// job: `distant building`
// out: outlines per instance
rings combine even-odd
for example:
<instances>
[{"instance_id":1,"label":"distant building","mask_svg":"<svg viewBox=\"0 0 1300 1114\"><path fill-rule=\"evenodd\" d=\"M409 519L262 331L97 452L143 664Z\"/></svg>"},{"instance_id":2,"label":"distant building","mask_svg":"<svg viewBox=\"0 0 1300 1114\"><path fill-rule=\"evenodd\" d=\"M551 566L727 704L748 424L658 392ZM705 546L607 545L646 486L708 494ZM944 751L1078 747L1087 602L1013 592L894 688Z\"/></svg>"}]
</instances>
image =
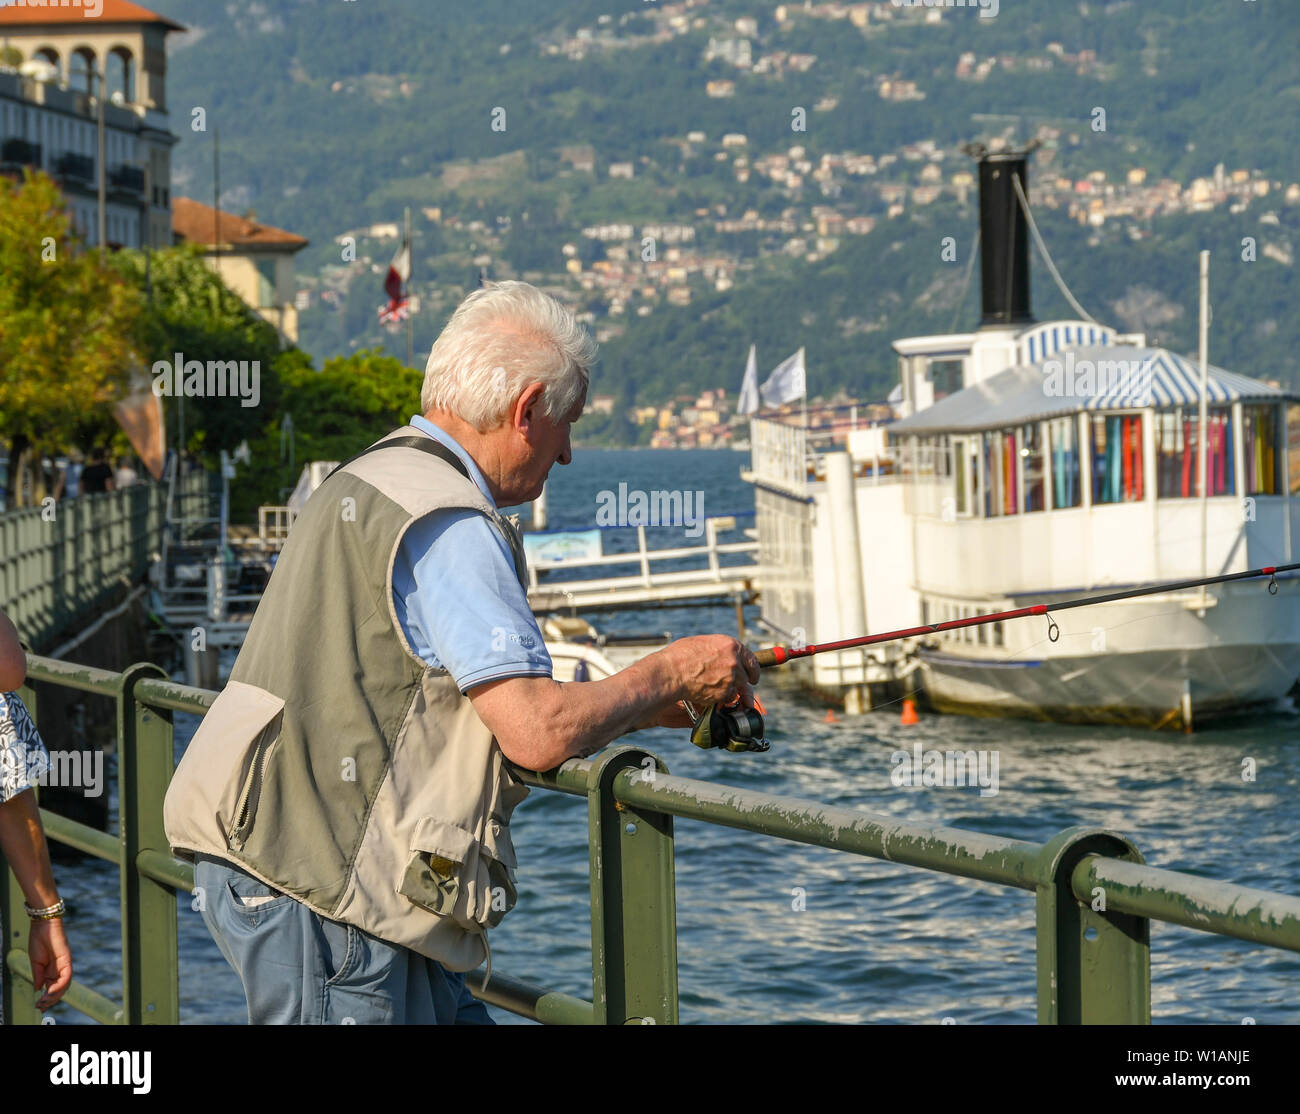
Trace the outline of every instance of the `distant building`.
<instances>
[{"instance_id":1,"label":"distant building","mask_svg":"<svg viewBox=\"0 0 1300 1114\"><path fill-rule=\"evenodd\" d=\"M618 162L609 164L608 173L610 178L632 179L634 176L634 163L630 162Z\"/></svg>"},{"instance_id":2,"label":"distant building","mask_svg":"<svg viewBox=\"0 0 1300 1114\"><path fill-rule=\"evenodd\" d=\"M60 185L72 223L88 244L98 245L98 139L96 94L102 77L106 84L105 129L106 244L115 247L168 246L171 242L170 150L179 139L171 133L165 94L166 34L186 28L127 0L101 0L99 16L91 17L86 6L7 5L0 8L0 173L19 179L25 165L45 171Z\"/></svg>"},{"instance_id":3,"label":"distant building","mask_svg":"<svg viewBox=\"0 0 1300 1114\"><path fill-rule=\"evenodd\" d=\"M295 296L294 255L309 243L306 239L278 228L257 222L251 214L245 217L222 211L189 198L177 198L174 203L174 242L197 244L203 249L206 262L217 272L227 286L276 329L287 342L296 343L298 338L298 312Z\"/></svg>"}]
</instances>

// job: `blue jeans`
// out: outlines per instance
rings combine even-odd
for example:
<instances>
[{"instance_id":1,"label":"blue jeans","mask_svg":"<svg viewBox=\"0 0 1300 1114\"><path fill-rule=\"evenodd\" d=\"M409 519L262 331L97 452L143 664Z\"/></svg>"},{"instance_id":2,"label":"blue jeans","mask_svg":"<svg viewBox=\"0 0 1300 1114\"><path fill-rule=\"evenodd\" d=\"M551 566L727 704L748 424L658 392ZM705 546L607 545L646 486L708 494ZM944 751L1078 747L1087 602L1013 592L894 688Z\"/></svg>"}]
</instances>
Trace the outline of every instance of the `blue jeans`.
<instances>
[{"instance_id":1,"label":"blue jeans","mask_svg":"<svg viewBox=\"0 0 1300 1114\"><path fill-rule=\"evenodd\" d=\"M463 974L448 971L434 960L406 948L389 944L355 927L323 918L293 897L278 892L228 862L197 855L194 879L203 919L222 953L243 982L250 1024L494 1024L484 1005L472 997Z\"/></svg>"}]
</instances>

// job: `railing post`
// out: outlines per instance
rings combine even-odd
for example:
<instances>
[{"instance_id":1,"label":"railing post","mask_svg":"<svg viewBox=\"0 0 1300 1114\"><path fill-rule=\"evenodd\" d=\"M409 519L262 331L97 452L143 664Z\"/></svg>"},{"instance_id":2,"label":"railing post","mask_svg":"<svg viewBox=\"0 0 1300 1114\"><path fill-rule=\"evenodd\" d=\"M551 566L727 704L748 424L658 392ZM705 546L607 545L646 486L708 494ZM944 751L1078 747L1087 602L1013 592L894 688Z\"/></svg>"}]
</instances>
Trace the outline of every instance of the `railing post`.
<instances>
[{"instance_id":1,"label":"railing post","mask_svg":"<svg viewBox=\"0 0 1300 1114\"><path fill-rule=\"evenodd\" d=\"M30 960L26 950L30 924L24 908L25 896L6 860L0 853L4 874L4 884L0 888L0 924L3 928L3 946L0 950L0 980L3 984L3 1018L6 1025L23 1024L32 1025L41 1023L41 1013L36 1007ZM29 683L18 691L19 698L29 709L35 724L37 701ZM21 974L13 970L13 963L20 965Z\"/></svg>"},{"instance_id":2,"label":"railing post","mask_svg":"<svg viewBox=\"0 0 1300 1114\"><path fill-rule=\"evenodd\" d=\"M163 824L163 800L173 772L172 713L146 707L135 699L134 688L139 680L154 677L166 678L166 672L153 664L141 663L128 667L121 676L117 703L121 903L123 1020L127 1025L179 1023L177 899L171 888L141 875L137 868L140 852L150 850L166 855L171 852Z\"/></svg>"},{"instance_id":3,"label":"railing post","mask_svg":"<svg viewBox=\"0 0 1300 1114\"><path fill-rule=\"evenodd\" d=\"M1105 891L1098 888L1089 904L1077 900L1070 879L1081 858L1095 854L1142 863L1142 856L1133 843L1116 832L1077 826L1060 833L1044 845L1037 864L1037 952L1038 1018L1039 1024L1150 1024L1150 989L1149 919L1106 910Z\"/></svg>"},{"instance_id":4,"label":"railing post","mask_svg":"<svg viewBox=\"0 0 1300 1114\"><path fill-rule=\"evenodd\" d=\"M594 1018L597 1024L651 1023L674 1024L678 1022L673 816L647 811L614 800L613 780L629 768L647 780L668 770L654 755L635 747L614 747L592 762L588 784Z\"/></svg>"}]
</instances>

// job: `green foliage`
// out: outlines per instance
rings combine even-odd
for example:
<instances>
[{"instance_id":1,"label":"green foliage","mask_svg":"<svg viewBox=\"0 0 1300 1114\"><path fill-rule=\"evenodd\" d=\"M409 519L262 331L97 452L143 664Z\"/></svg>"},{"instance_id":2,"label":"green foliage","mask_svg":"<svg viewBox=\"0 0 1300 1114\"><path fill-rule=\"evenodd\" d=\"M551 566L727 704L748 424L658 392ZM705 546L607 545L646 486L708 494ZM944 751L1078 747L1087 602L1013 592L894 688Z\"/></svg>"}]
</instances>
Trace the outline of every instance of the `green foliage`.
<instances>
[{"instance_id":1,"label":"green foliage","mask_svg":"<svg viewBox=\"0 0 1300 1114\"><path fill-rule=\"evenodd\" d=\"M111 269L101 266L98 252L86 252L73 234L59 190L45 174L27 172L21 185L0 176L0 434L9 442L11 461L17 462L29 445L48 451L107 440L113 431L112 404L126 394L134 333L141 304L135 288ZM8 505L13 506L19 468L10 466Z\"/></svg>"},{"instance_id":2,"label":"green foliage","mask_svg":"<svg viewBox=\"0 0 1300 1114\"><path fill-rule=\"evenodd\" d=\"M810 395L828 397L841 388L860 398L882 401L897 381L897 362L890 343L898 337L974 329L979 321L979 267L962 290L978 220L973 206L937 203L898 220L882 223L869 236L843 236L840 249L813 265L789 265L723 293L698 289L689 307L661 307L646 318L630 316L625 334L602 345L602 367L645 403L712 386L738 391L750 343L757 345L761 376L801 346L805 347ZM1275 378L1300 389L1300 356L1291 327L1289 267L1261 255L1255 262L1242 262L1241 238L1250 235L1263 242L1300 242L1300 212L1283 210L1279 226L1261 225L1257 216L1218 213L1177 215L1158 220L1150 237L1136 242L1118 228L1087 229L1048 209L1036 217L1053 258L1076 298L1099 321L1125 331L1145 331L1148 341L1184 354L1196 351L1198 252L1211 249L1212 363L1252 377ZM1041 321L1076 318L1035 251L1031 259L1034 314ZM958 240L957 262L942 261L939 242L949 234Z\"/></svg>"},{"instance_id":3,"label":"green foliage","mask_svg":"<svg viewBox=\"0 0 1300 1114\"><path fill-rule=\"evenodd\" d=\"M346 460L422 411L418 402L423 374L376 350L364 350L346 357L329 359L318 372L306 354L293 349L278 357L274 370L283 392L281 409L265 422L257 440L250 439L251 467L241 467L232 490L232 512L236 520L255 520L258 505L281 503L297 482L302 467L311 461ZM293 431L293 468L289 467L289 451L281 430L285 415L291 416Z\"/></svg>"},{"instance_id":4,"label":"green foliage","mask_svg":"<svg viewBox=\"0 0 1300 1114\"><path fill-rule=\"evenodd\" d=\"M146 304L137 324L136 345L146 368L152 373L155 363L173 364L178 355L184 360L256 362L260 373L260 400L258 406L244 406L238 397L184 399L185 442L188 451L211 454L223 449L230 450L259 432L267 412L277 409L280 391L274 367L281 348L277 332L236 294L228 289L194 246L180 246L150 253L125 249L111 257L115 270L144 294ZM165 400L171 439L179 425L181 399Z\"/></svg>"}]
</instances>

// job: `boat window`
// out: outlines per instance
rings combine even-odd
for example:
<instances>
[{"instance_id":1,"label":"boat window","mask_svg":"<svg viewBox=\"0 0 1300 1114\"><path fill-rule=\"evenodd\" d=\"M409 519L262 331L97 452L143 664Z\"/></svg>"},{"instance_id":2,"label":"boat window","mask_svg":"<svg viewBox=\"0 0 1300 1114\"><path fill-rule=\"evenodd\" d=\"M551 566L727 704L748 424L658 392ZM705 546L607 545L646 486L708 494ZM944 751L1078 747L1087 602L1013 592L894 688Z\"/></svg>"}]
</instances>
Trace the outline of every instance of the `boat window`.
<instances>
[{"instance_id":1,"label":"boat window","mask_svg":"<svg viewBox=\"0 0 1300 1114\"><path fill-rule=\"evenodd\" d=\"M1199 480L1199 408L1191 407L1160 411L1155 416L1158 494L1162 498L1198 497L1200 493ZM1235 490L1233 461L1234 457L1232 419L1228 408L1207 408L1207 486L1210 495L1233 494Z\"/></svg>"},{"instance_id":2,"label":"boat window","mask_svg":"<svg viewBox=\"0 0 1300 1114\"><path fill-rule=\"evenodd\" d=\"M1092 496L1094 504L1110 504L1135 501L1143 499L1144 460L1141 415L1093 415L1091 420L1092 440Z\"/></svg>"},{"instance_id":3,"label":"boat window","mask_svg":"<svg viewBox=\"0 0 1300 1114\"><path fill-rule=\"evenodd\" d=\"M1043 458L1043 437L1042 426L1038 423L1032 423L1020 427L1020 453L1023 483L1023 497L1021 509L1026 512L1042 511L1046 507L1045 498Z\"/></svg>"},{"instance_id":4,"label":"boat window","mask_svg":"<svg viewBox=\"0 0 1300 1114\"><path fill-rule=\"evenodd\" d=\"M1270 405L1244 406L1242 410L1242 446L1245 475L1244 494L1280 494L1280 488L1277 447L1278 443L1277 407Z\"/></svg>"},{"instance_id":5,"label":"boat window","mask_svg":"<svg viewBox=\"0 0 1300 1114\"><path fill-rule=\"evenodd\" d=\"M1081 505L1081 491L1078 428L1076 419L1072 416L1047 422L1051 465L1051 489L1052 507L1057 510Z\"/></svg>"},{"instance_id":6,"label":"boat window","mask_svg":"<svg viewBox=\"0 0 1300 1114\"><path fill-rule=\"evenodd\" d=\"M984 494L985 516L990 517L1014 514L1018 511L1019 471L1015 436L1012 430L987 431L983 434L984 468L986 479Z\"/></svg>"},{"instance_id":7,"label":"boat window","mask_svg":"<svg viewBox=\"0 0 1300 1114\"><path fill-rule=\"evenodd\" d=\"M929 376L933 389L933 397L936 402L962 389L962 374L963 360L932 360L929 365Z\"/></svg>"},{"instance_id":8,"label":"boat window","mask_svg":"<svg viewBox=\"0 0 1300 1114\"><path fill-rule=\"evenodd\" d=\"M1004 634L1002 621L992 625L993 646L1004 647Z\"/></svg>"}]
</instances>

